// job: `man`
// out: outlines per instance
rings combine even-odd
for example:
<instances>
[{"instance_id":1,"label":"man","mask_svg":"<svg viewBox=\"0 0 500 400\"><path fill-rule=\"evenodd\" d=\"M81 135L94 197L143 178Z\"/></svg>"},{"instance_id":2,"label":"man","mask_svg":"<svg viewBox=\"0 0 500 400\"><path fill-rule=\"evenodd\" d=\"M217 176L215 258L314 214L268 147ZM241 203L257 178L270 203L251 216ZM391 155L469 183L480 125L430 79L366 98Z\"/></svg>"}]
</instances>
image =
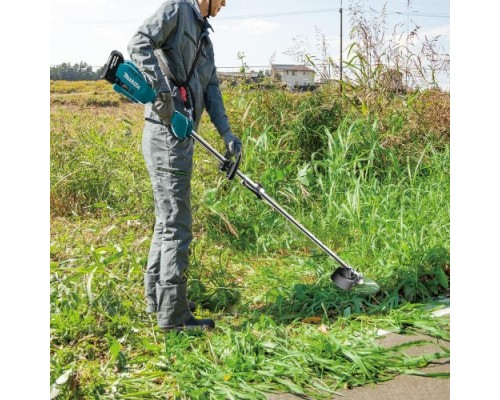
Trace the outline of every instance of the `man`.
<instances>
[{"instance_id":1,"label":"man","mask_svg":"<svg viewBox=\"0 0 500 400\"><path fill-rule=\"evenodd\" d=\"M195 131L198 127L202 113L206 109L214 125L226 144L228 155L233 156L241 152L241 141L232 133L223 103L214 62L214 53L208 30L212 26L207 22L208 17L215 17L225 5L225 0L166 0L150 18L145 21L129 42L128 48L131 58L157 93L155 102L145 106L145 123L142 142L143 154L153 187L156 220L144 280L148 312L156 312L159 327L163 330L201 328L211 329L216 325L212 319L198 319L193 316L195 305L187 300L187 280L185 274L188 267L188 251L192 236L191 224L190 183L192 171L193 141L191 137L181 140L173 134L170 124L174 109L192 119Z\"/></svg>"}]
</instances>

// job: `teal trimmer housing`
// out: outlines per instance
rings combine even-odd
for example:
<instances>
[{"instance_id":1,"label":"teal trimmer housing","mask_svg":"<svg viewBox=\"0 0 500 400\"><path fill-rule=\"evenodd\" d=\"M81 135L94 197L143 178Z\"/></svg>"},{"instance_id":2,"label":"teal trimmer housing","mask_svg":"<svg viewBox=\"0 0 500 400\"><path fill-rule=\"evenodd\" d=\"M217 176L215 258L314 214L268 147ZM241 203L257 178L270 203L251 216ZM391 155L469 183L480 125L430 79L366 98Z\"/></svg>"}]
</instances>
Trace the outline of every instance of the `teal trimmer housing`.
<instances>
[{"instance_id":1,"label":"teal trimmer housing","mask_svg":"<svg viewBox=\"0 0 500 400\"><path fill-rule=\"evenodd\" d=\"M144 104L155 101L156 96L155 91L150 87L137 67L130 61L125 60L120 52L114 50L111 53L102 73L102 78L113 84L113 89L117 92L125 96L134 102Z\"/></svg>"},{"instance_id":2,"label":"teal trimmer housing","mask_svg":"<svg viewBox=\"0 0 500 400\"><path fill-rule=\"evenodd\" d=\"M103 71L101 78L113 84L113 89L136 103L146 104L154 101L156 97L155 91L150 87L137 67L130 61L124 60L123 56L120 52L113 50L110 55ZM192 134L193 124L191 119L185 117L176 110L172 117L171 124L172 132L180 139L184 139Z\"/></svg>"}]
</instances>

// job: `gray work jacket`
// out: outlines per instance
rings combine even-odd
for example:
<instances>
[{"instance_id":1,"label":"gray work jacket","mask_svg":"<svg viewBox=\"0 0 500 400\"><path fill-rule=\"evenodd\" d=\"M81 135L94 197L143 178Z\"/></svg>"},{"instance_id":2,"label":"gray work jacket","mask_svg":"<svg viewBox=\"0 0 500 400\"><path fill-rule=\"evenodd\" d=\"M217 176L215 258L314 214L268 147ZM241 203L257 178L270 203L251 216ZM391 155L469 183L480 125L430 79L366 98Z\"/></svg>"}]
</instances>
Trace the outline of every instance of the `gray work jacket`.
<instances>
[{"instance_id":1,"label":"gray work jacket","mask_svg":"<svg viewBox=\"0 0 500 400\"><path fill-rule=\"evenodd\" d=\"M184 83L194 61L204 22L196 0L166 0L152 16L147 19L133 36L128 45L128 51L133 62L142 72L156 93L173 90L173 86ZM203 110L206 109L212 121L221 136L231 129L223 102L215 67L213 46L206 29L203 34L202 49L194 72L189 82L189 90L194 113L194 128L198 127ZM162 50L175 81L164 76L154 52L158 49ZM151 109L151 104L146 104L145 109L145 118L160 122L160 117ZM174 101L175 107L179 107L178 103Z\"/></svg>"}]
</instances>

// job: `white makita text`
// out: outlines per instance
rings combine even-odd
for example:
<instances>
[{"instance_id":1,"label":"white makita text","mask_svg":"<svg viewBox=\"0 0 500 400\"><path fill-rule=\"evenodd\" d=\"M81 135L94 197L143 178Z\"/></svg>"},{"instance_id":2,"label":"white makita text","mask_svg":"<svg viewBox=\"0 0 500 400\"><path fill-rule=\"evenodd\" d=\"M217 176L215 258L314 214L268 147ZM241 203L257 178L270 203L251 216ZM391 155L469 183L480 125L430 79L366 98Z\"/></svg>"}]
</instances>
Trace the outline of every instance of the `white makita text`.
<instances>
[{"instance_id":1,"label":"white makita text","mask_svg":"<svg viewBox=\"0 0 500 400\"><path fill-rule=\"evenodd\" d=\"M124 75L125 79L132 85L137 89L140 90L140 85L132 78L125 72Z\"/></svg>"}]
</instances>

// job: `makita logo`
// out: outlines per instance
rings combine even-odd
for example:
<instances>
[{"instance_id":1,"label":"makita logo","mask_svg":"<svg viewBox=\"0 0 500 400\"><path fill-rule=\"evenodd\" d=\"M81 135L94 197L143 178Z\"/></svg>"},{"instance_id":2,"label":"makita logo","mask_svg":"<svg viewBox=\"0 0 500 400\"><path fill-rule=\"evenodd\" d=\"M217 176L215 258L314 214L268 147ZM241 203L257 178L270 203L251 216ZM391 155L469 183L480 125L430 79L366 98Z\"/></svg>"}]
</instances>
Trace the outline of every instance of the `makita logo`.
<instances>
[{"instance_id":1,"label":"makita logo","mask_svg":"<svg viewBox=\"0 0 500 400\"><path fill-rule=\"evenodd\" d=\"M132 78L125 72L124 75L125 79L133 86L137 89L140 90L140 85Z\"/></svg>"}]
</instances>

